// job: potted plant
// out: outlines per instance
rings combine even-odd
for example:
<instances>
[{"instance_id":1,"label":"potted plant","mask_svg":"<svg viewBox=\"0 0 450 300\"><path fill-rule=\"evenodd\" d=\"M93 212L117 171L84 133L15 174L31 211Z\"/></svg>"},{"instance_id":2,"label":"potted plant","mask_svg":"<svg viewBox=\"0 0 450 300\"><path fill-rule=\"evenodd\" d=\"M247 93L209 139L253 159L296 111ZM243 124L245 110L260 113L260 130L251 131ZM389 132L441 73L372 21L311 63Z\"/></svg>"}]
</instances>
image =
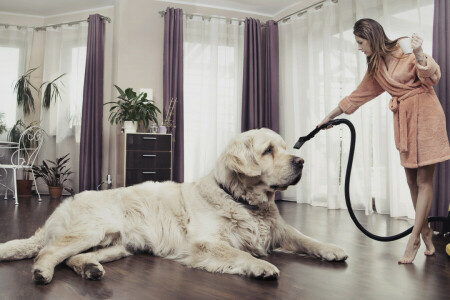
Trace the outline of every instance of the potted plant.
<instances>
[{"instance_id":1,"label":"potted plant","mask_svg":"<svg viewBox=\"0 0 450 300\"><path fill-rule=\"evenodd\" d=\"M67 164L70 159L68 154L56 159L56 162L49 160L48 159L46 163L45 159L40 166L33 166L33 171L37 179L38 178L42 178L48 187L51 198L59 198L61 195L64 187L64 183L69 180L69 176L73 173L67 166Z\"/></svg>"},{"instance_id":2,"label":"potted plant","mask_svg":"<svg viewBox=\"0 0 450 300\"><path fill-rule=\"evenodd\" d=\"M116 85L114 85L119 93L118 100L105 103L104 105L111 104L110 110L109 120L111 124L124 123L125 132L136 132L139 121L142 121L145 128L148 128L150 120L151 121L157 124L157 115L161 111L151 101L147 99L147 93L141 93L138 95L134 92L132 88L128 88L124 91Z\"/></svg>"}]
</instances>

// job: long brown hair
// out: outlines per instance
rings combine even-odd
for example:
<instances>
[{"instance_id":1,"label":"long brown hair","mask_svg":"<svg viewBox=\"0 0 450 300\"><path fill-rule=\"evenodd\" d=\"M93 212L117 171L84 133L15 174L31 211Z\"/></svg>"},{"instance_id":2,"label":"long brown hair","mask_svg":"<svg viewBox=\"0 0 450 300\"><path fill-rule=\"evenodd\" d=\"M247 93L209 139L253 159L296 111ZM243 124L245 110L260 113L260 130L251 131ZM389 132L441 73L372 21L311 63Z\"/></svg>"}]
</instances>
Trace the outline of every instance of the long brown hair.
<instances>
[{"instance_id":1,"label":"long brown hair","mask_svg":"<svg viewBox=\"0 0 450 300\"><path fill-rule=\"evenodd\" d=\"M373 54L367 57L368 71L369 76L373 76L378 70L380 65L380 61L384 55L391 54L399 47L397 43L398 39L394 40L390 40L386 35L383 28L377 21L368 18L364 18L357 21L354 25L353 30L353 34L361 38L369 41L371 48Z\"/></svg>"}]
</instances>

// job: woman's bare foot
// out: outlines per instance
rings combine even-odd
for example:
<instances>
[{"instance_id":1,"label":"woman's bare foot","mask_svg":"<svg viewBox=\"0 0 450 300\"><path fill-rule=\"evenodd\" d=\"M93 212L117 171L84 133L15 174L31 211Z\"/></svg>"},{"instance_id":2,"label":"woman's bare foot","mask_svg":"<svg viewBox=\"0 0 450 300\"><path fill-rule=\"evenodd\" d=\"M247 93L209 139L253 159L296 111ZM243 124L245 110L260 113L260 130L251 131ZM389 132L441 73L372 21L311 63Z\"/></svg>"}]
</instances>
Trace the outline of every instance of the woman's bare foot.
<instances>
[{"instance_id":1,"label":"woman's bare foot","mask_svg":"<svg viewBox=\"0 0 450 300\"><path fill-rule=\"evenodd\" d=\"M401 264L407 264L412 263L416 255L418 250L420 247L420 239L419 237L414 240L410 237L407 244L403 257L398 260L398 263Z\"/></svg>"},{"instance_id":2,"label":"woman's bare foot","mask_svg":"<svg viewBox=\"0 0 450 300\"><path fill-rule=\"evenodd\" d=\"M425 255L430 256L434 255L435 253L435 248L432 242L433 232L433 230L427 226L425 230L424 228L421 233L422 240L423 240L426 246L426 250L424 252Z\"/></svg>"}]
</instances>

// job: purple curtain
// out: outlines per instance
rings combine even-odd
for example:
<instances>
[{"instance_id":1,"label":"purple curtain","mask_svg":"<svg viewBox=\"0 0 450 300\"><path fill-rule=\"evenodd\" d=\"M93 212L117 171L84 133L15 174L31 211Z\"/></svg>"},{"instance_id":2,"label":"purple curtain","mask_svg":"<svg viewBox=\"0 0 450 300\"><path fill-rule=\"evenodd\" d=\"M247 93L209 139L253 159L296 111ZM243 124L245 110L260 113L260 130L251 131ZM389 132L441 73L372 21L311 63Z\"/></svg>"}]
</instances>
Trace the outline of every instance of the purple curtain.
<instances>
[{"instance_id":1,"label":"purple curtain","mask_svg":"<svg viewBox=\"0 0 450 300\"><path fill-rule=\"evenodd\" d=\"M166 117L170 101L173 97L177 99L176 107L174 112L173 123L176 127L172 132L173 146L173 176L173 180L180 183L184 181L184 143L183 98L183 9L167 8L164 18L164 56L163 79L163 117Z\"/></svg>"},{"instance_id":2,"label":"purple curtain","mask_svg":"<svg viewBox=\"0 0 450 300\"><path fill-rule=\"evenodd\" d=\"M103 95L104 61L104 52L105 26L102 17L98 14L89 16L88 36L83 99L81 133L79 167L79 191L90 190L95 190L97 186L101 183L102 172L102 141Z\"/></svg>"},{"instance_id":3,"label":"purple curtain","mask_svg":"<svg viewBox=\"0 0 450 300\"><path fill-rule=\"evenodd\" d=\"M264 117L264 126L273 130L279 134L279 50L278 25L272 20L266 22L265 60L265 72L264 77L265 81L264 90L265 88L264 99L264 109L263 113Z\"/></svg>"},{"instance_id":4,"label":"purple curtain","mask_svg":"<svg viewBox=\"0 0 450 300\"><path fill-rule=\"evenodd\" d=\"M243 132L252 129L264 127L264 117L263 112L264 108L263 104L262 73L262 52L261 29L260 21L250 18L246 18L245 22L244 37L243 79L242 113L241 122L241 131Z\"/></svg>"},{"instance_id":5,"label":"purple curtain","mask_svg":"<svg viewBox=\"0 0 450 300\"><path fill-rule=\"evenodd\" d=\"M440 66L442 76L439 83L434 87L446 115L447 127L447 133L450 133L450 57L448 56L450 52L450 1L446 0L435 0L434 5L433 43L433 57ZM431 216L447 216L450 203L450 161L448 161L437 164L435 172L434 187L434 197L430 213ZM433 230L442 231L443 227L441 223L432 224Z\"/></svg>"},{"instance_id":6,"label":"purple curtain","mask_svg":"<svg viewBox=\"0 0 450 300\"><path fill-rule=\"evenodd\" d=\"M278 26L273 20L267 22L265 32L262 34L260 21L248 17L245 22L244 45L243 80L242 114L241 123L241 131L265 127L273 130L279 133L279 57ZM262 46L265 38L265 46L263 50Z\"/></svg>"},{"instance_id":7,"label":"purple curtain","mask_svg":"<svg viewBox=\"0 0 450 300\"><path fill-rule=\"evenodd\" d=\"M255 19L247 18L245 22L244 45L243 80L242 114L241 123L241 132L264 127L279 132L279 52L278 25L272 20L266 22L266 26L264 34L262 35L260 21ZM281 198L280 193L276 193L275 197L277 200ZM264 53L262 47L264 37L265 41ZM263 85L263 77L264 79L264 88Z\"/></svg>"}]
</instances>

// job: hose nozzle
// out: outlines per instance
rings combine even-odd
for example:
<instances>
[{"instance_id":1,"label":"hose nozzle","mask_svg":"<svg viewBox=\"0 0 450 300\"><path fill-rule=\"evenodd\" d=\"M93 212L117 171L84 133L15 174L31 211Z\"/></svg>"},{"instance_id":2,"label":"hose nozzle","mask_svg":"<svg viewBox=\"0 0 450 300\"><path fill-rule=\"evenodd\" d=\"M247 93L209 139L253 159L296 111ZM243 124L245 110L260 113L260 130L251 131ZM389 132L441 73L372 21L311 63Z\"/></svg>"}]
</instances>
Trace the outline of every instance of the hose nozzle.
<instances>
[{"instance_id":1,"label":"hose nozzle","mask_svg":"<svg viewBox=\"0 0 450 300\"><path fill-rule=\"evenodd\" d=\"M344 119L335 119L319 127L317 127L306 136L300 137L297 142L294 146L295 149L300 149L303 145L303 144L311 139L321 130L331 125L337 125L339 124L348 122L348 120Z\"/></svg>"}]
</instances>

